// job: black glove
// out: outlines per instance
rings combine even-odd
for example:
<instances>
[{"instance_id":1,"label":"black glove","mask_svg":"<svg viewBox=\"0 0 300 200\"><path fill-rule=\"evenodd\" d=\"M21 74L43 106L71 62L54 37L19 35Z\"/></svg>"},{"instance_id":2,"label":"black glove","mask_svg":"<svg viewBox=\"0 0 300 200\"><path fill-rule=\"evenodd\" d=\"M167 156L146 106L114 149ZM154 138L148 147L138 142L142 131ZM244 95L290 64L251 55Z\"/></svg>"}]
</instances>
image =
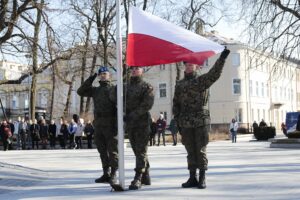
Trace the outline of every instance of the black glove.
<instances>
[{"instance_id":1,"label":"black glove","mask_svg":"<svg viewBox=\"0 0 300 200\"><path fill-rule=\"evenodd\" d=\"M97 73L93 74L95 75L90 76L91 80L94 81L96 79L97 75Z\"/></svg>"},{"instance_id":2,"label":"black glove","mask_svg":"<svg viewBox=\"0 0 300 200\"><path fill-rule=\"evenodd\" d=\"M220 58L224 59L225 60L229 54L230 53L230 49L229 51L225 46L225 48L222 52L220 56Z\"/></svg>"}]
</instances>

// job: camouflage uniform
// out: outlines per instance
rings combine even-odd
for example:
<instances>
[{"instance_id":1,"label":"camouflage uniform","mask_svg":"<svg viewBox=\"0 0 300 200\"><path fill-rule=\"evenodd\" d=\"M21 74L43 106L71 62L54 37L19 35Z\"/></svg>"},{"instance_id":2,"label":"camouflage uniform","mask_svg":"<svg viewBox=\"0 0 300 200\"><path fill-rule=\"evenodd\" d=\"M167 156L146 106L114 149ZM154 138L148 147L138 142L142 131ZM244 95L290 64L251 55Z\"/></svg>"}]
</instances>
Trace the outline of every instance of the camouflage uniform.
<instances>
[{"instance_id":1,"label":"camouflage uniform","mask_svg":"<svg viewBox=\"0 0 300 200\"><path fill-rule=\"evenodd\" d=\"M176 120L182 136L182 142L186 149L188 154L187 158L189 170L194 170L198 169L203 170L207 170L208 160L206 154L206 147L208 143L209 139L208 130L208 126L210 122L210 116L207 104L208 100L208 88L220 77L225 61L223 58L219 58L209 72L198 77L195 72L191 74L186 74L184 79L178 81L175 88L175 92L173 102L173 112L175 120Z\"/></svg>"},{"instance_id":2,"label":"camouflage uniform","mask_svg":"<svg viewBox=\"0 0 300 200\"><path fill-rule=\"evenodd\" d=\"M147 155L147 146L151 129L150 130L151 119L149 111L152 108L154 101L153 87L149 84L143 81L141 77L131 77L129 84L126 87L126 122L126 128L133 151L136 157L136 166L135 171L141 173L142 173L149 169L149 163Z\"/></svg>"},{"instance_id":3,"label":"camouflage uniform","mask_svg":"<svg viewBox=\"0 0 300 200\"><path fill-rule=\"evenodd\" d=\"M115 90L115 86L112 85L110 81L100 81L100 87L93 87L92 84L96 77L95 75L88 78L80 87L77 92L80 96L91 97L93 98L94 106L94 119L93 124L95 128L94 141L100 154L100 156L104 173L108 172L110 167L112 170L116 170L118 167L118 150L117 145L118 141L117 138L117 134L116 123L117 125L116 116L116 108L115 104L109 97L111 90Z\"/></svg>"}]
</instances>

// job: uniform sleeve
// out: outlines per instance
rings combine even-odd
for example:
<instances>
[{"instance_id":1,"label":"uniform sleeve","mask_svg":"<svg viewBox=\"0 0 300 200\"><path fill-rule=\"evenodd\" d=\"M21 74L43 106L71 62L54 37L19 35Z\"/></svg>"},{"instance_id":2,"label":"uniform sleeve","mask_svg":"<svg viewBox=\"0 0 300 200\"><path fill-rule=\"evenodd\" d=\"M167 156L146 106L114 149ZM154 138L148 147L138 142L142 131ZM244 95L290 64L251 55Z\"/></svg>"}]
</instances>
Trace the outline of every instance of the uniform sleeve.
<instances>
[{"instance_id":1,"label":"uniform sleeve","mask_svg":"<svg viewBox=\"0 0 300 200\"><path fill-rule=\"evenodd\" d=\"M179 95L179 91L178 86L176 83L175 90L175 91L173 99L173 106L172 110L173 112L175 122L176 120L177 122L178 118L180 112L180 108Z\"/></svg>"},{"instance_id":2,"label":"uniform sleeve","mask_svg":"<svg viewBox=\"0 0 300 200\"><path fill-rule=\"evenodd\" d=\"M197 81L201 91L209 88L212 84L218 80L221 75L222 71L223 68L225 63L225 59L224 59L220 57L215 63L213 67L205 74L202 75L198 77Z\"/></svg>"},{"instance_id":3,"label":"uniform sleeve","mask_svg":"<svg viewBox=\"0 0 300 200\"><path fill-rule=\"evenodd\" d=\"M78 88L77 93L79 96L90 97L92 97L93 93L94 93L95 87L92 86L92 84L96 77L94 74L93 76L91 76Z\"/></svg>"},{"instance_id":4,"label":"uniform sleeve","mask_svg":"<svg viewBox=\"0 0 300 200\"><path fill-rule=\"evenodd\" d=\"M111 101L116 104L117 104L117 86L115 86L111 88L109 92L109 97L110 101Z\"/></svg>"},{"instance_id":5,"label":"uniform sleeve","mask_svg":"<svg viewBox=\"0 0 300 200\"><path fill-rule=\"evenodd\" d=\"M139 106L136 107L138 108L130 112L128 116L130 118L136 118L148 112L152 107L154 103L154 96L153 87L149 84L148 83L145 87L145 91L144 89L142 100Z\"/></svg>"}]
</instances>

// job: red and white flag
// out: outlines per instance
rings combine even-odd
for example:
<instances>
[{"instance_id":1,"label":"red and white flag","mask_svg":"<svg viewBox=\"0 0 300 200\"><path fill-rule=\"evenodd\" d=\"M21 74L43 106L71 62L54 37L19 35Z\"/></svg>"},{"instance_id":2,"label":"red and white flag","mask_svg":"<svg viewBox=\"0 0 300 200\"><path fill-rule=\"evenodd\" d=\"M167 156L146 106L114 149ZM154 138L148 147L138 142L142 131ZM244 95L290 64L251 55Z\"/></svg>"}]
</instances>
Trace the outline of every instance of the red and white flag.
<instances>
[{"instance_id":1,"label":"red and white flag","mask_svg":"<svg viewBox=\"0 0 300 200\"><path fill-rule=\"evenodd\" d=\"M148 66L172 63L183 61L201 65L209 57L223 51L224 47L221 45L171 23L158 17L133 7L131 7L129 13L129 26L128 33L126 62L128 66Z\"/></svg>"}]
</instances>

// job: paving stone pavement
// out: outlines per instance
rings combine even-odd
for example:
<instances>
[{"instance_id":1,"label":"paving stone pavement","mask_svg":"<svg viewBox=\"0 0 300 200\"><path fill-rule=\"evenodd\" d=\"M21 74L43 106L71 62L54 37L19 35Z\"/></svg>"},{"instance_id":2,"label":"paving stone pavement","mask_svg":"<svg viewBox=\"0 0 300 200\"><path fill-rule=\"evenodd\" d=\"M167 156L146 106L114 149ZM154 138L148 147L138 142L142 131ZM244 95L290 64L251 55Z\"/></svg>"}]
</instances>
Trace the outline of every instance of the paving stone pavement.
<instances>
[{"instance_id":1,"label":"paving stone pavement","mask_svg":"<svg viewBox=\"0 0 300 200\"><path fill-rule=\"evenodd\" d=\"M42 181L48 178L48 173L44 171L18 165L4 163L0 161L0 194L17 191L25 187L32 187L30 186L36 185Z\"/></svg>"},{"instance_id":2,"label":"paving stone pavement","mask_svg":"<svg viewBox=\"0 0 300 200\"><path fill-rule=\"evenodd\" d=\"M226 141L211 142L208 146L208 154L209 164L207 174L207 188L203 190L192 188L182 189L180 184L187 180L188 174L186 163L186 151L182 145L172 146L170 145L149 147L149 159L151 167L150 173L152 180L152 186L144 186L139 191L111 192L108 184L95 184L93 180L102 174L99 155L96 149L65 150L37 150L0 152L0 200L79 200L83 199L94 200L117 200L166 199L175 200L179 199L186 200L194 199L211 200L299 200L300 194L300 149L270 148L270 141L253 141L251 136L238 136L237 143ZM131 148L127 147L125 151L125 184L127 189L134 175L135 158Z\"/></svg>"}]
</instances>

